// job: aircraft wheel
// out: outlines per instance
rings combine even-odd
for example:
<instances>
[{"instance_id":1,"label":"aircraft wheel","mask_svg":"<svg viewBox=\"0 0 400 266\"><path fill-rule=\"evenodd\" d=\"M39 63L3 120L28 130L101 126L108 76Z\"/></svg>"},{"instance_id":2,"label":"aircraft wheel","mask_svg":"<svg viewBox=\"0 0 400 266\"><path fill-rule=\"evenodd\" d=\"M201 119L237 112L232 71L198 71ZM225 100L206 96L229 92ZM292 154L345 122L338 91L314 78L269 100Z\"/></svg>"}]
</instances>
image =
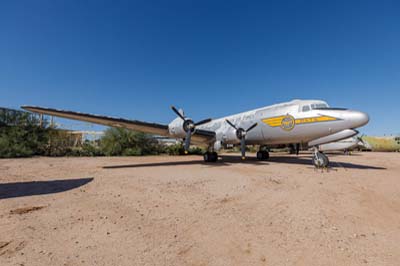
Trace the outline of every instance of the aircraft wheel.
<instances>
[{"instance_id":1,"label":"aircraft wheel","mask_svg":"<svg viewBox=\"0 0 400 266\"><path fill-rule=\"evenodd\" d=\"M316 152L313 158L313 164L314 164L316 168L324 168L328 167L329 163L329 161L328 157L324 154L320 152Z\"/></svg>"},{"instance_id":2,"label":"aircraft wheel","mask_svg":"<svg viewBox=\"0 0 400 266\"><path fill-rule=\"evenodd\" d=\"M256 157L257 155L257 159L260 160L268 160L269 158L269 152L267 151L258 151Z\"/></svg>"},{"instance_id":3,"label":"aircraft wheel","mask_svg":"<svg viewBox=\"0 0 400 266\"><path fill-rule=\"evenodd\" d=\"M218 160L218 156L217 152L213 152L211 153L212 157L211 155L212 159L212 160L210 161L215 162Z\"/></svg>"},{"instance_id":4,"label":"aircraft wheel","mask_svg":"<svg viewBox=\"0 0 400 266\"><path fill-rule=\"evenodd\" d=\"M204 153L203 157L205 162L216 162L218 159L218 154L215 152L208 152Z\"/></svg>"}]
</instances>

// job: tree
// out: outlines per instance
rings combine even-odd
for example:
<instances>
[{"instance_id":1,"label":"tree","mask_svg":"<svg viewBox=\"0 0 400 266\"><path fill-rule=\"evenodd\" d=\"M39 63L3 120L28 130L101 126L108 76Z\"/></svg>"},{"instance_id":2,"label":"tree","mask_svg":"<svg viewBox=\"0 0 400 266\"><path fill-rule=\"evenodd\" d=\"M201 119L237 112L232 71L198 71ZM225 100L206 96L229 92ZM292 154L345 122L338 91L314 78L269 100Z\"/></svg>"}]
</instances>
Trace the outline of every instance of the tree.
<instances>
[{"instance_id":1,"label":"tree","mask_svg":"<svg viewBox=\"0 0 400 266\"><path fill-rule=\"evenodd\" d=\"M0 158L15 157L23 157L42 154L45 150L48 139L47 128L39 126L39 122L35 117L23 112L3 112L0 117L2 124L0 128Z\"/></svg>"}]
</instances>

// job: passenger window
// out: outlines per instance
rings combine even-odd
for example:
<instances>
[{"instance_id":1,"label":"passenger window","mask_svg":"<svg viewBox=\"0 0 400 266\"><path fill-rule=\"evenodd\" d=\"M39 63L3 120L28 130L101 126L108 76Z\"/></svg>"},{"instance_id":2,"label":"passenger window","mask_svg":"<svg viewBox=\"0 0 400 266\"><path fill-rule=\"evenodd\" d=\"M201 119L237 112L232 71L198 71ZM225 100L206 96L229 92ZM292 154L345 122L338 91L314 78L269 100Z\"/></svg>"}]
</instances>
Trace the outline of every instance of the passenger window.
<instances>
[{"instance_id":1,"label":"passenger window","mask_svg":"<svg viewBox=\"0 0 400 266\"><path fill-rule=\"evenodd\" d=\"M302 111L305 112L310 111L310 107L307 105L306 105L302 107Z\"/></svg>"}]
</instances>

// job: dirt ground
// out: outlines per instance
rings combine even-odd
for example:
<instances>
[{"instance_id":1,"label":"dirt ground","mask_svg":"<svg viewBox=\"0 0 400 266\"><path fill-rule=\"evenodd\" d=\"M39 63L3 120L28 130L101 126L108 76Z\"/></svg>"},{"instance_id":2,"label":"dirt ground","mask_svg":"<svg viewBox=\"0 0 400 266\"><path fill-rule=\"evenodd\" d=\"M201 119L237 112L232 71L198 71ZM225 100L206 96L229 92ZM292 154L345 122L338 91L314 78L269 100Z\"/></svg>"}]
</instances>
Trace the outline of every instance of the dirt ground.
<instances>
[{"instance_id":1,"label":"dirt ground","mask_svg":"<svg viewBox=\"0 0 400 266\"><path fill-rule=\"evenodd\" d=\"M251 157L243 163L237 155L223 155L218 163L203 163L201 156L174 157L164 156L147 157L57 158L0 159L0 265L227 265L400 265L400 153L357 153L351 156L331 155L332 169L328 172L314 171L308 154L295 155L273 154L269 162L260 162Z\"/></svg>"}]
</instances>

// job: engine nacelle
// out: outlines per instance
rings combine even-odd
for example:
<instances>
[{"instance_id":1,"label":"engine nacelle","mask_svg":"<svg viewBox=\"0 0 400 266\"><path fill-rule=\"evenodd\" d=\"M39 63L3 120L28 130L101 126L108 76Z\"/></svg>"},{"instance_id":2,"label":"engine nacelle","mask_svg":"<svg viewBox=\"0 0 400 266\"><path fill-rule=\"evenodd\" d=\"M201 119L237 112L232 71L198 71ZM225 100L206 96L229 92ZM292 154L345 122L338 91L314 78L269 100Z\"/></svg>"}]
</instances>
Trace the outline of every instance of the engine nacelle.
<instances>
[{"instance_id":1,"label":"engine nacelle","mask_svg":"<svg viewBox=\"0 0 400 266\"><path fill-rule=\"evenodd\" d=\"M220 141L215 141L213 147L214 151L216 151L216 152L220 150L222 147L222 142Z\"/></svg>"},{"instance_id":2,"label":"engine nacelle","mask_svg":"<svg viewBox=\"0 0 400 266\"><path fill-rule=\"evenodd\" d=\"M238 138L235 130L232 129L225 132L224 133L222 137L224 143L227 144L235 144L240 143L240 140Z\"/></svg>"},{"instance_id":3,"label":"engine nacelle","mask_svg":"<svg viewBox=\"0 0 400 266\"><path fill-rule=\"evenodd\" d=\"M169 133L170 135L177 138L184 138L186 135L186 133L184 129L184 121L180 118L179 117L175 119L168 125Z\"/></svg>"},{"instance_id":4,"label":"engine nacelle","mask_svg":"<svg viewBox=\"0 0 400 266\"><path fill-rule=\"evenodd\" d=\"M308 143L308 146L314 146L323 144L337 141L342 140L347 138L352 137L358 134L359 132L355 130L351 129L346 129L339 132L323 137L313 140Z\"/></svg>"}]
</instances>

